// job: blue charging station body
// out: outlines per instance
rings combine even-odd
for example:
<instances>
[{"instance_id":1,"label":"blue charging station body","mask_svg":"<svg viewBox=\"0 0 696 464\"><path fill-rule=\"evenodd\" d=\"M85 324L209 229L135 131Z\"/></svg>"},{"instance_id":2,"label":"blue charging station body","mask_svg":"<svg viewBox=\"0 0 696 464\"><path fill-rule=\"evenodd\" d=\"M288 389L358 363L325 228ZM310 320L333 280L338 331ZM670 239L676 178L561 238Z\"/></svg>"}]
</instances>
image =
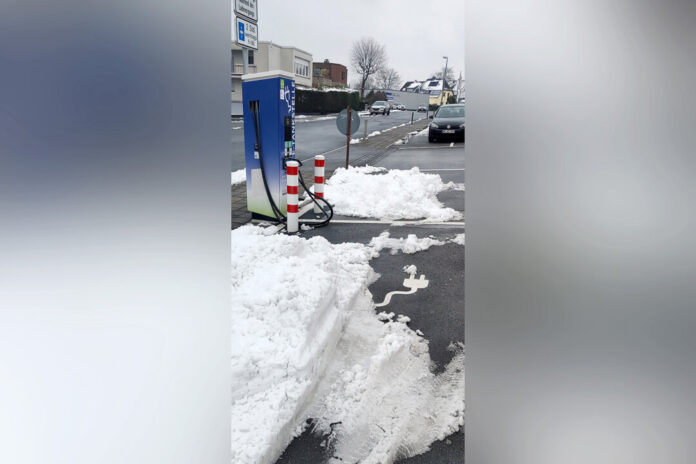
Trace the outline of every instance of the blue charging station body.
<instances>
[{"instance_id":1,"label":"blue charging station body","mask_svg":"<svg viewBox=\"0 0 696 464\"><path fill-rule=\"evenodd\" d=\"M294 159L295 153L295 84L293 75L283 71L271 71L260 73L242 75L242 82L244 122L244 138L247 196L247 208L256 219L277 219L269 201L262 174L265 174L268 191L282 215L287 215L287 180L283 159L286 157ZM286 132L286 117L291 117L291 140L287 140ZM260 154L255 150L257 141L254 112L258 122ZM263 161L263 173L261 169L261 157Z\"/></svg>"}]
</instances>

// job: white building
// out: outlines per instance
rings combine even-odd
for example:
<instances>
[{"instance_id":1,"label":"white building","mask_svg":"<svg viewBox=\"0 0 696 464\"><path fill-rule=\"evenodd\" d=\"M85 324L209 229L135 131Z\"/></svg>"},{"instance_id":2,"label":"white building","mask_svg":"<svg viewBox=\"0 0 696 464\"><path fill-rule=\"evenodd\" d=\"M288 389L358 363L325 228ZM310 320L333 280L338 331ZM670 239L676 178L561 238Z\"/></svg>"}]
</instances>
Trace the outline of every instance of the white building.
<instances>
[{"instance_id":1,"label":"white building","mask_svg":"<svg viewBox=\"0 0 696 464\"><path fill-rule=\"evenodd\" d=\"M258 51L249 50L248 73L264 72L274 70L282 70L294 74L296 87L312 88L312 55L309 53L295 47L283 46L267 41L258 41ZM242 115L242 102L241 77L243 73L242 48L235 43L231 44L231 105L232 115Z\"/></svg>"}]
</instances>

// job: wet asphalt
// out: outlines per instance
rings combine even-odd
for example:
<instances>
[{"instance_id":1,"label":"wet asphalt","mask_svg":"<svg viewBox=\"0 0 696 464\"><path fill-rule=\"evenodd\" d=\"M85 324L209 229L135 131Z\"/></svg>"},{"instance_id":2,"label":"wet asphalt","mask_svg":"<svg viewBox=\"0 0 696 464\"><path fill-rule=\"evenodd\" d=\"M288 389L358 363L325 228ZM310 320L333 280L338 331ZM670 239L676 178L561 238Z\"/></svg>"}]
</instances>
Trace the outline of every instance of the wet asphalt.
<instances>
[{"instance_id":1,"label":"wet asphalt","mask_svg":"<svg viewBox=\"0 0 696 464\"><path fill-rule=\"evenodd\" d=\"M302 160L311 158L319 154L333 154L333 150L339 152L342 147L345 151L346 136L340 133L336 126L335 115L315 115L310 117L296 119L296 157ZM364 130L367 125L367 134L377 131L382 131L411 121L412 111L393 111L388 115L361 115L361 125L358 129L357 133L353 134L353 138L365 136ZM231 123L232 128L231 141L232 152L231 167L232 171L244 168L244 136L243 121L234 119ZM413 112L414 121L423 118L425 113ZM335 156L343 156L341 152Z\"/></svg>"}]
</instances>

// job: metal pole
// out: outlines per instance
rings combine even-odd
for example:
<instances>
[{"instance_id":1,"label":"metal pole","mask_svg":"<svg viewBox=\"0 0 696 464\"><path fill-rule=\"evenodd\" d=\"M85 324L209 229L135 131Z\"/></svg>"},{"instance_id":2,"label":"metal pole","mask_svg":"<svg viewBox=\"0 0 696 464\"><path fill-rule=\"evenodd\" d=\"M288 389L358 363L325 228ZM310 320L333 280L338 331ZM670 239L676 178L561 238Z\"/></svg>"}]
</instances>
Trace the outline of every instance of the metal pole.
<instances>
[{"instance_id":1,"label":"metal pole","mask_svg":"<svg viewBox=\"0 0 696 464\"><path fill-rule=\"evenodd\" d=\"M409 124L413 124L414 114L412 111L411 118L411 123Z\"/></svg>"},{"instance_id":2,"label":"metal pole","mask_svg":"<svg viewBox=\"0 0 696 464\"><path fill-rule=\"evenodd\" d=\"M445 84L447 67L448 61L448 57L446 56L444 56L442 57L446 59L443 76L443 82L441 96L441 106L443 102L443 98L445 94Z\"/></svg>"},{"instance_id":3,"label":"metal pole","mask_svg":"<svg viewBox=\"0 0 696 464\"><path fill-rule=\"evenodd\" d=\"M351 128L352 110L350 106L348 106L347 111L348 120L347 125L347 136L346 157L346 161L345 168L348 169L349 165L349 153L351 138Z\"/></svg>"},{"instance_id":4,"label":"metal pole","mask_svg":"<svg viewBox=\"0 0 696 464\"><path fill-rule=\"evenodd\" d=\"M248 72L248 49L246 48L242 48L242 52L243 70L243 74L247 74Z\"/></svg>"},{"instance_id":5,"label":"metal pole","mask_svg":"<svg viewBox=\"0 0 696 464\"><path fill-rule=\"evenodd\" d=\"M367 139L367 134L368 120L369 119L365 118L365 122L364 135L363 139Z\"/></svg>"}]
</instances>

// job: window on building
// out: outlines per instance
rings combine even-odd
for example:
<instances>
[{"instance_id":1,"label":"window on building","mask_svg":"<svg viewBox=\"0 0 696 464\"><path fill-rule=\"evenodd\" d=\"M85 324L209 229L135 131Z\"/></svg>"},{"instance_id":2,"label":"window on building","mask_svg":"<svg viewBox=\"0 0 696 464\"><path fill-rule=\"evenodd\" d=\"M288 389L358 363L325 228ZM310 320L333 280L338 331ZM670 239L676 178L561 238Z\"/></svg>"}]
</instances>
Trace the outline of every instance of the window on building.
<instances>
[{"instance_id":1,"label":"window on building","mask_svg":"<svg viewBox=\"0 0 696 464\"><path fill-rule=\"evenodd\" d=\"M341 79L344 80L346 79L346 73L347 72L343 71L341 73Z\"/></svg>"},{"instance_id":2,"label":"window on building","mask_svg":"<svg viewBox=\"0 0 696 464\"><path fill-rule=\"evenodd\" d=\"M296 57L295 60L295 74L301 76L305 77L309 77L310 69L310 65L309 61Z\"/></svg>"},{"instance_id":3,"label":"window on building","mask_svg":"<svg viewBox=\"0 0 696 464\"><path fill-rule=\"evenodd\" d=\"M253 65L254 63L254 50L249 50L248 53L248 63L249 65Z\"/></svg>"},{"instance_id":4,"label":"window on building","mask_svg":"<svg viewBox=\"0 0 696 464\"><path fill-rule=\"evenodd\" d=\"M231 78L231 92L235 92L236 91L235 88L235 82L233 78Z\"/></svg>"}]
</instances>

